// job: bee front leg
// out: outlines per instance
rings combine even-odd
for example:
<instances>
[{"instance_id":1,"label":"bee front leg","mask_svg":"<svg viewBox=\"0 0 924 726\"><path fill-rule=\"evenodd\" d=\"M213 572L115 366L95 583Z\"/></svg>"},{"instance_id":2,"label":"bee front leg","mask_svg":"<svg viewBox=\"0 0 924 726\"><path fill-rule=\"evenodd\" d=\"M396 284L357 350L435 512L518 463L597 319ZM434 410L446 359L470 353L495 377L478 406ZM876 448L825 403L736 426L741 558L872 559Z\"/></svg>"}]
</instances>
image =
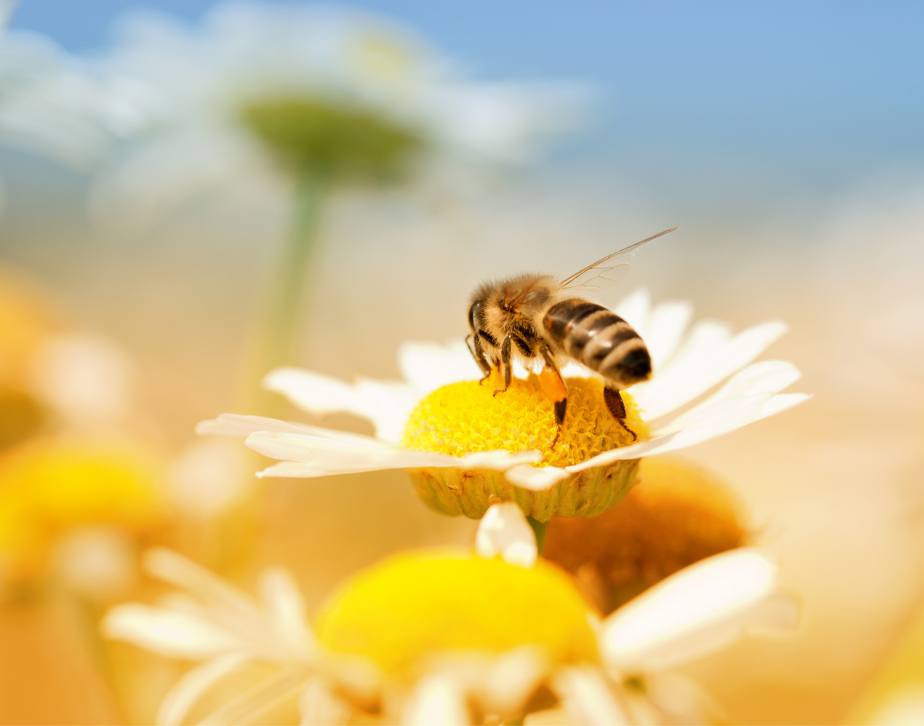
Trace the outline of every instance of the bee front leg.
<instances>
[{"instance_id":1,"label":"bee front leg","mask_svg":"<svg viewBox=\"0 0 924 726\"><path fill-rule=\"evenodd\" d=\"M500 393L506 392L509 388L511 381L512 371L511 360L513 339L513 335L508 335L504 340L501 347L499 367L503 375L504 381L504 388L495 390L492 394L495 396Z\"/></svg>"},{"instance_id":2,"label":"bee front leg","mask_svg":"<svg viewBox=\"0 0 924 726\"><path fill-rule=\"evenodd\" d=\"M473 357L478 364L484 374L483 378L479 380L479 385L491 377L492 368L482 347L479 333L467 335L465 341Z\"/></svg>"},{"instance_id":3,"label":"bee front leg","mask_svg":"<svg viewBox=\"0 0 924 726\"><path fill-rule=\"evenodd\" d=\"M546 344L539 349L545 364L539 376L540 387L553 404L555 419L557 426L556 436L551 445L553 450L560 436L567 408L567 400L568 390L551 350Z\"/></svg>"},{"instance_id":4,"label":"bee front leg","mask_svg":"<svg viewBox=\"0 0 924 726\"><path fill-rule=\"evenodd\" d=\"M612 416L623 429L632 436L632 440L636 442L637 438L636 433L629 429L625 422L627 414L624 402L619 391L605 386L604 391L604 399L607 407Z\"/></svg>"}]
</instances>

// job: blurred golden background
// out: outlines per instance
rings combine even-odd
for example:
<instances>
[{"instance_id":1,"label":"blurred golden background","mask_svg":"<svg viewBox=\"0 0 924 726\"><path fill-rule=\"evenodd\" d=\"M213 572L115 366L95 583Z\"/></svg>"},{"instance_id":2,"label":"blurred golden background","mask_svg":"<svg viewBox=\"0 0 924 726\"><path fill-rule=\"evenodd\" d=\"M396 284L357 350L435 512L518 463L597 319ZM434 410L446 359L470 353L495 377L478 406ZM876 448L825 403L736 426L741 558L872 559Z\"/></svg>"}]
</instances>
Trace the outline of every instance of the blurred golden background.
<instances>
[{"instance_id":1,"label":"blurred golden background","mask_svg":"<svg viewBox=\"0 0 924 726\"><path fill-rule=\"evenodd\" d=\"M639 253L628 279L604 304L644 285L656 300L691 299L699 316L729 321L735 330L770 318L784 319L791 330L767 355L794 362L804 373L798 389L815 395L805 406L692 449L689 455L728 481L747 509L758 542L779 557L786 586L805 602L805 623L793 641L745 641L688 668L725 706L733 723L838 723L848 718L857 699L903 639L924 599L924 376L924 264L924 149L921 136L920 7L907 2L880 6L780 3L756 5L657 3L641 8L622 3L574 8L552 3L434 4L383 0L354 6L408 27L480 80L555 84L575 97L562 110L558 140L511 164L461 171L454 162L433 180L395 188L339 186L328 196L298 331L297 364L336 377L399 378L396 349L402 340L443 341L464 336L468 295L483 279L536 270L561 275L668 226L682 228ZM4 212L0 220L4 293L25 284L56 327L107 340L126 359L126 407L108 427L145 443L168 471L195 444L193 425L224 411L244 412L242 393L253 381L247 366L264 290L272 276L288 226L289 192L280 183L230 169L223 185L149 218L128 208L101 212L99 178L116 165L111 159L71 167L10 139L0 151ZM316 479L266 479L252 484L265 494L266 531L255 543L249 568L278 563L293 569L313 611L345 576L397 549L421 544L470 541L475 523L434 514L414 501L404 472L381 472ZM121 714L91 666L94 657L60 596L35 607L4 605L0 622L0 718L3 723L108 723L151 719L150 703ZM111 42L111 25L130 3L82 2L69 5L25 0L13 11L7 33L42 33L96 63ZM145 4L195 28L214 8L211 3L157 3ZM338 414L325 424L370 433L367 423ZM262 466L255 456L231 475ZM180 542L201 536L184 530Z\"/></svg>"}]
</instances>

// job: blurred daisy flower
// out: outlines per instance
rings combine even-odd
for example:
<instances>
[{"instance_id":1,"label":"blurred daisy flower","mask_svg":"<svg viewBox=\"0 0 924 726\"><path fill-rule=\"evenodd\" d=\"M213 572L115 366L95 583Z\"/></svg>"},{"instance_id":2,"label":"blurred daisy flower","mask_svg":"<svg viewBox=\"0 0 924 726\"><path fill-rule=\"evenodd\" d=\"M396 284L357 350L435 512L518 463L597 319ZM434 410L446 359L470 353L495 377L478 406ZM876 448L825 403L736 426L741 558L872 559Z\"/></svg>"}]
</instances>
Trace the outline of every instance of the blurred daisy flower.
<instances>
[{"instance_id":1,"label":"blurred daisy flower","mask_svg":"<svg viewBox=\"0 0 924 726\"><path fill-rule=\"evenodd\" d=\"M702 467L677 457L669 455L642 459L639 469L639 482L618 505L594 517L553 518L548 524L542 556L574 575L579 585L603 613L607 614L673 573L710 556L745 546L751 539L742 507L725 483Z\"/></svg>"},{"instance_id":2,"label":"blurred daisy flower","mask_svg":"<svg viewBox=\"0 0 924 726\"><path fill-rule=\"evenodd\" d=\"M209 11L198 29L149 13L130 16L120 25L116 45L105 61L108 71L120 80L146 121L134 145L100 189L100 201L117 212L123 203L146 204L155 217L193 196L250 180L265 183L281 173L313 175L320 185L348 181L382 182L415 174L438 160L508 161L525 158L537 139L557 130L571 106L566 90L522 85L475 83L463 79L454 67L402 27L374 16L322 6L239 3L218 4Z\"/></svg>"},{"instance_id":3,"label":"blurred daisy flower","mask_svg":"<svg viewBox=\"0 0 924 726\"><path fill-rule=\"evenodd\" d=\"M628 426L639 435L637 441L614 421L603 401L602 383L593 377L569 378L569 411L557 443L553 409L534 376L521 369L507 393L494 397L492 385L479 385L480 372L463 342L445 346L405 344L398 357L406 382L358 381L354 386L323 375L297 369L281 369L270 373L264 384L307 411L321 415L341 410L367 418L375 425L375 437L250 416L226 415L199 425L198 433L245 436L248 447L281 462L261 472L262 476L312 477L395 468L407 469L420 499L445 514L481 517L495 498L515 502L533 519L542 523L554 516L593 516L616 504L635 483L639 458L676 451L731 431L801 403L807 395L778 393L801 375L792 364L782 361L751 362L787 329L782 322L766 322L733 336L726 325L709 321L699 322L684 336L692 311L690 304L670 302L651 308L646 292L626 298L616 309L645 339L654 363L654 378L625 392ZM567 367L564 374L593 375L576 366Z\"/></svg>"},{"instance_id":4,"label":"blurred daisy flower","mask_svg":"<svg viewBox=\"0 0 924 726\"><path fill-rule=\"evenodd\" d=\"M156 607L130 603L112 609L103 622L104 633L167 656L205 662L188 671L163 701L158 722L178 725L221 682L255 663L263 664L262 676L204 718L210 722L238 723L258 716L285 700L298 702L302 723L346 723L351 716L374 716L387 723L456 724L514 721L529 713L560 705L566 722L595 723L658 722L667 714L702 720L707 699L691 683L683 686L662 671L720 648L750 629L790 630L798 615L794 601L779 590L776 566L754 549L714 557L673 576L601 623L564 573L536 557L535 539L518 508L509 503L496 506L483 521L476 555L460 550L413 551L396 555L355 576L334 594L310 628L304 618L304 604L289 575L272 569L260 577L258 602L202 568L172 552L156 549L146 559L150 574L179 589Z\"/></svg>"},{"instance_id":5,"label":"blurred daisy flower","mask_svg":"<svg viewBox=\"0 0 924 726\"><path fill-rule=\"evenodd\" d=\"M51 427L82 430L112 428L126 420L131 413L135 367L127 352L111 340L89 332L67 329L53 311L50 296L13 271L0 268L0 449Z\"/></svg>"},{"instance_id":6,"label":"blurred daisy flower","mask_svg":"<svg viewBox=\"0 0 924 726\"><path fill-rule=\"evenodd\" d=\"M125 588L135 574L134 553L138 545L165 524L165 505L157 482L158 458L140 445L106 439L81 437L69 439L38 439L9 450L0 455L0 588L5 596L41 582L46 575L55 571L78 590L103 597Z\"/></svg>"}]
</instances>

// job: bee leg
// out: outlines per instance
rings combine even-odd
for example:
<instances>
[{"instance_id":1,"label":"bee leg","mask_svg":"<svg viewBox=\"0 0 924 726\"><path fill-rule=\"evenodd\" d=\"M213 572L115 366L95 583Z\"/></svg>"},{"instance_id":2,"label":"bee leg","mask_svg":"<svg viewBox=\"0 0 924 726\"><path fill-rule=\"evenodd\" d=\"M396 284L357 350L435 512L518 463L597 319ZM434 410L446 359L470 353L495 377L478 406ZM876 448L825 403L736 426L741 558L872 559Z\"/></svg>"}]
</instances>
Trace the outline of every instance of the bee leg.
<instances>
[{"instance_id":1,"label":"bee leg","mask_svg":"<svg viewBox=\"0 0 924 726\"><path fill-rule=\"evenodd\" d=\"M624 402L619 391L608 387L604 387L604 399L607 407L612 416L623 429L632 436L632 440L636 442L637 438L636 433L629 429L625 422L627 414Z\"/></svg>"},{"instance_id":2,"label":"bee leg","mask_svg":"<svg viewBox=\"0 0 924 726\"><path fill-rule=\"evenodd\" d=\"M473 357L478 364L484 374L483 378L479 380L479 385L491 377L492 369L482 348L479 334L475 332L474 336L470 334L465 339L467 345Z\"/></svg>"},{"instance_id":3,"label":"bee leg","mask_svg":"<svg viewBox=\"0 0 924 726\"><path fill-rule=\"evenodd\" d=\"M556 436L551 446L553 450L560 437L566 413L568 390L551 350L546 344L539 349L545 364L539 375L540 387L553 404L555 419L557 426Z\"/></svg>"},{"instance_id":4,"label":"bee leg","mask_svg":"<svg viewBox=\"0 0 924 726\"><path fill-rule=\"evenodd\" d=\"M512 374L511 358L513 338L513 335L508 335L502 343L501 350L499 367L503 375L504 381L504 388L495 390L492 394L495 396L500 393L506 392L510 386Z\"/></svg>"}]
</instances>

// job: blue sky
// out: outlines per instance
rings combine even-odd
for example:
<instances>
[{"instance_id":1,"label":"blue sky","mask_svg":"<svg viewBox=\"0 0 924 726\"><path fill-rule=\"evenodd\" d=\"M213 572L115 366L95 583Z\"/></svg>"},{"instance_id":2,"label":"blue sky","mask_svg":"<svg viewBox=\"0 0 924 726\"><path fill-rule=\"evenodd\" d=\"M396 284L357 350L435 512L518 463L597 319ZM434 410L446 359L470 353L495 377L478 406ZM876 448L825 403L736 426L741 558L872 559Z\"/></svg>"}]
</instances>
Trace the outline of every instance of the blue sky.
<instances>
[{"instance_id":1,"label":"blue sky","mask_svg":"<svg viewBox=\"0 0 924 726\"><path fill-rule=\"evenodd\" d=\"M600 97L589 132L565 156L610 166L646 182L687 186L699 182L731 186L755 177L810 193L837 191L865 177L885 173L921 173L924 160L924 2L789 2L657 2L505 0L369 0L351 5L382 14L409 25L439 49L468 66L475 77L491 79L556 79L588 82ZM194 20L214 3L198 0L153 0L142 3L113 0L22 0L11 25L43 32L75 52L104 48L113 18L135 7L153 8Z\"/></svg>"}]
</instances>

